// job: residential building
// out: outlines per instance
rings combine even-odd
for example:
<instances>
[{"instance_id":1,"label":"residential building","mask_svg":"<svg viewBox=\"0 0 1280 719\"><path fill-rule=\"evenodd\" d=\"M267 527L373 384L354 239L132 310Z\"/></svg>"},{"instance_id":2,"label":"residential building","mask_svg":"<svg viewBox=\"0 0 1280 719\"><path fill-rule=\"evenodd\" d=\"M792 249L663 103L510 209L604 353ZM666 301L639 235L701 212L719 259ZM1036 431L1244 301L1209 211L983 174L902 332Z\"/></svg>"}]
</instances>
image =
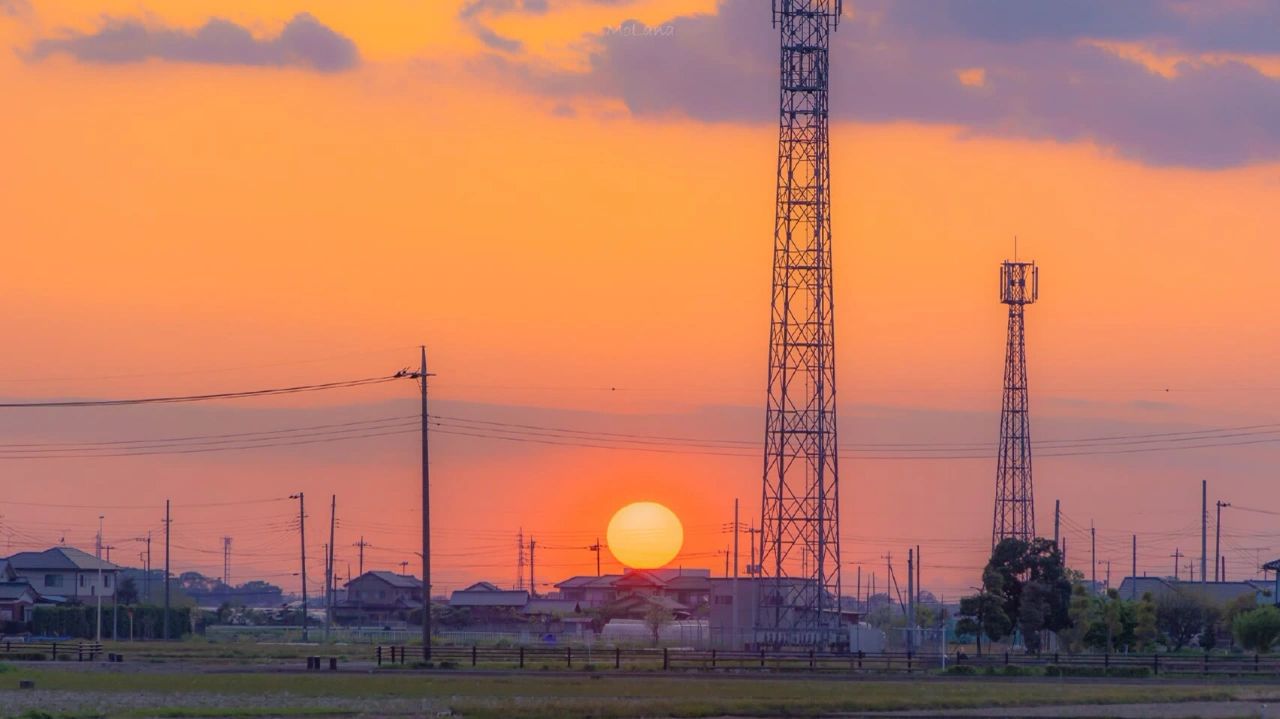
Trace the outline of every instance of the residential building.
<instances>
[{"instance_id":1,"label":"residential building","mask_svg":"<svg viewBox=\"0 0 1280 719\"><path fill-rule=\"evenodd\" d=\"M15 624L25 624L31 621L34 607L39 601L40 597L27 581L23 580L15 581L0 581L0 633L16 629Z\"/></svg>"},{"instance_id":2,"label":"residential building","mask_svg":"<svg viewBox=\"0 0 1280 719\"><path fill-rule=\"evenodd\" d=\"M629 607L641 611L640 605L630 599L634 597L659 597L670 602L673 614L689 616L702 610L710 603L711 595L710 569L628 570L621 575L585 576L573 577L555 585L560 598L578 602L582 608L597 608L608 606L625 609Z\"/></svg>"},{"instance_id":3,"label":"residential building","mask_svg":"<svg viewBox=\"0 0 1280 719\"><path fill-rule=\"evenodd\" d=\"M8 557L6 562L19 580L25 580L42 597L56 601L62 598L69 601L90 602L101 596L105 601L114 599L121 567L72 547L60 546L39 552L21 552Z\"/></svg>"},{"instance_id":4,"label":"residential building","mask_svg":"<svg viewBox=\"0 0 1280 719\"><path fill-rule=\"evenodd\" d=\"M1245 597L1252 598L1260 605L1275 602L1270 582L1252 581L1211 582L1185 581L1170 578L1152 577L1125 577L1116 593L1120 599L1140 599L1149 592L1155 600L1177 593L1195 597L1215 606L1224 607Z\"/></svg>"},{"instance_id":5,"label":"residential building","mask_svg":"<svg viewBox=\"0 0 1280 719\"><path fill-rule=\"evenodd\" d=\"M423 609L423 593L421 580L415 577L386 571L370 571L351 580L345 586L347 595L345 599L335 603L334 618L336 622L347 624L382 624L407 622L410 614Z\"/></svg>"}]
</instances>

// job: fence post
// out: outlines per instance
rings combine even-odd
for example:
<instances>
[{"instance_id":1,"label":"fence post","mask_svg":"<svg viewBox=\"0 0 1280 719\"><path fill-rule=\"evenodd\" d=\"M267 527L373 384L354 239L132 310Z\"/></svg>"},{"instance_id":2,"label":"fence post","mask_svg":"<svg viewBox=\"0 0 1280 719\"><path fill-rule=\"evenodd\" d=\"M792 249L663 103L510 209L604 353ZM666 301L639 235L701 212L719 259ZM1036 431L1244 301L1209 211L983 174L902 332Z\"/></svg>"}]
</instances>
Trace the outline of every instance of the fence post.
<instances>
[{"instance_id":1,"label":"fence post","mask_svg":"<svg viewBox=\"0 0 1280 719\"><path fill-rule=\"evenodd\" d=\"M760 653L760 668L764 669L765 665L765 650L761 648Z\"/></svg>"},{"instance_id":2,"label":"fence post","mask_svg":"<svg viewBox=\"0 0 1280 719\"><path fill-rule=\"evenodd\" d=\"M376 649L376 658L377 666L381 667L382 663L382 647L380 644Z\"/></svg>"},{"instance_id":3,"label":"fence post","mask_svg":"<svg viewBox=\"0 0 1280 719\"><path fill-rule=\"evenodd\" d=\"M955 665L958 666L961 664L962 653L958 648L956 651Z\"/></svg>"},{"instance_id":4,"label":"fence post","mask_svg":"<svg viewBox=\"0 0 1280 719\"><path fill-rule=\"evenodd\" d=\"M1259 653L1255 653L1254 670L1255 675L1260 671L1260 666L1259 668L1260 660Z\"/></svg>"},{"instance_id":5,"label":"fence post","mask_svg":"<svg viewBox=\"0 0 1280 719\"><path fill-rule=\"evenodd\" d=\"M477 645L473 644L471 655L471 664L473 667L477 667Z\"/></svg>"},{"instance_id":6,"label":"fence post","mask_svg":"<svg viewBox=\"0 0 1280 719\"><path fill-rule=\"evenodd\" d=\"M1109 650L1104 655L1104 670L1109 668Z\"/></svg>"},{"instance_id":7,"label":"fence post","mask_svg":"<svg viewBox=\"0 0 1280 719\"><path fill-rule=\"evenodd\" d=\"M572 647L566 647L566 655L567 667L572 668Z\"/></svg>"},{"instance_id":8,"label":"fence post","mask_svg":"<svg viewBox=\"0 0 1280 719\"><path fill-rule=\"evenodd\" d=\"M1004 663L1006 667L1010 664L1010 656L1008 651L1007 650L1004 654Z\"/></svg>"},{"instance_id":9,"label":"fence post","mask_svg":"<svg viewBox=\"0 0 1280 719\"><path fill-rule=\"evenodd\" d=\"M52 658L55 662L57 659L57 643L56 641L52 643Z\"/></svg>"},{"instance_id":10,"label":"fence post","mask_svg":"<svg viewBox=\"0 0 1280 719\"><path fill-rule=\"evenodd\" d=\"M863 666L864 652L860 649L857 654L857 665L858 669L862 669Z\"/></svg>"},{"instance_id":11,"label":"fence post","mask_svg":"<svg viewBox=\"0 0 1280 719\"><path fill-rule=\"evenodd\" d=\"M1158 676L1159 672L1159 655L1153 652L1153 674Z\"/></svg>"},{"instance_id":12,"label":"fence post","mask_svg":"<svg viewBox=\"0 0 1280 719\"><path fill-rule=\"evenodd\" d=\"M906 654L907 664L907 670L909 674L912 672L912 652L908 650Z\"/></svg>"},{"instance_id":13,"label":"fence post","mask_svg":"<svg viewBox=\"0 0 1280 719\"><path fill-rule=\"evenodd\" d=\"M620 663L621 651L620 647L615 647L615 669L620 669Z\"/></svg>"},{"instance_id":14,"label":"fence post","mask_svg":"<svg viewBox=\"0 0 1280 719\"><path fill-rule=\"evenodd\" d=\"M1207 650L1206 650L1203 656L1203 672L1206 676L1209 672L1209 668L1208 666L1209 660L1209 654Z\"/></svg>"},{"instance_id":15,"label":"fence post","mask_svg":"<svg viewBox=\"0 0 1280 719\"><path fill-rule=\"evenodd\" d=\"M669 659L668 648L664 647L663 650L663 669L664 671L669 669Z\"/></svg>"},{"instance_id":16,"label":"fence post","mask_svg":"<svg viewBox=\"0 0 1280 719\"><path fill-rule=\"evenodd\" d=\"M525 650L524 646L519 646L519 668L524 668L525 664Z\"/></svg>"},{"instance_id":17,"label":"fence post","mask_svg":"<svg viewBox=\"0 0 1280 719\"><path fill-rule=\"evenodd\" d=\"M809 654L809 667L811 670L815 668L815 651L812 649L810 649Z\"/></svg>"},{"instance_id":18,"label":"fence post","mask_svg":"<svg viewBox=\"0 0 1280 719\"><path fill-rule=\"evenodd\" d=\"M716 649L713 648L711 651L711 666L714 670L716 667L716 659L717 655L716 653Z\"/></svg>"},{"instance_id":19,"label":"fence post","mask_svg":"<svg viewBox=\"0 0 1280 719\"><path fill-rule=\"evenodd\" d=\"M1059 659L1059 653L1055 651L1053 656L1053 660L1055 664L1058 664L1060 660Z\"/></svg>"},{"instance_id":20,"label":"fence post","mask_svg":"<svg viewBox=\"0 0 1280 719\"><path fill-rule=\"evenodd\" d=\"M83 659L83 649L84 651L83 643L77 643L77 661L82 663Z\"/></svg>"}]
</instances>

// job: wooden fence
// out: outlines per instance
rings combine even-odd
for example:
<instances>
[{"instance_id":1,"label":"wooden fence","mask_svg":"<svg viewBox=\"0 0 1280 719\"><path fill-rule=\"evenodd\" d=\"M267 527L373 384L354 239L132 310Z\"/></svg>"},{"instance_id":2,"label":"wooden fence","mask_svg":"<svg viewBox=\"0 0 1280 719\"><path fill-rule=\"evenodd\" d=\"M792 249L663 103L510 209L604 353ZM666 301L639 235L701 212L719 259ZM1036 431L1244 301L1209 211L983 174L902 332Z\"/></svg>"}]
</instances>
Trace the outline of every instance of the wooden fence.
<instances>
[{"instance_id":1,"label":"wooden fence","mask_svg":"<svg viewBox=\"0 0 1280 719\"><path fill-rule=\"evenodd\" d=\"M1172 674L1280 676L1280 656L1252 654L1073 654L1046 653L1041 655L1006 653L977 655L903 652L837 654L808 651L743 651L668 649L556 647L537 646L495 647L449 645L431 647L431 661L438 666L521 669L536 668L692 671L697 670L740 670L830 673L851 672L935 672L945 669L962 672L1018 674L1020 667L1035 673L1138 676ZM424 661L422 646L377 646L374 657L379 666L414 664Z\"/></svg>"},{"instance_id":2,"label":"wooden fence","mask_svg":"<svg viewBox=\"0 0 1280 719\"><path fill-rule=\"evenodd\" d=\"M53 642L24 642L7 640L0 643L0 659L8 658L21 659L25 657L58 660L95 661L103 652L103 647L100 643L79 641Z\"/></svg>"}]
</instances>

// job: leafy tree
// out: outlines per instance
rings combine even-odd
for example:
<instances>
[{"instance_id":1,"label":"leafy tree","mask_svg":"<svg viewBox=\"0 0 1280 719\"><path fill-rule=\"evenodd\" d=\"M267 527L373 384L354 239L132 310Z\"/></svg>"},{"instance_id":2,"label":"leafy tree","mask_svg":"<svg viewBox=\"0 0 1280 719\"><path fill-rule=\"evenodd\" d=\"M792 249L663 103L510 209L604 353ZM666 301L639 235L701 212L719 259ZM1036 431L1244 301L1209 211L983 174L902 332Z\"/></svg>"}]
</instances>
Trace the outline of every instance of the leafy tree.
<instances>
[{"instance_id":1,"label":"leafy tree","mask_svg":"<svg viewBox=\"0 0 1280 719\"><path fill-rule=\"evenodd\" d=\"M959 618L956 628L957 634L972 635L979 638L979 650L983 634L993 642L1010 635L1014 624L1005 612L999 596L990 592L984 591L979 594L961 599Z\"/></svg>"},{"instance_id":2,"label":"leafy tree","mask_svg":"<svg viewBox=\"0 0 1280 719\"><path fill-rule=\"evenodd\" d=\"M653 604L647 611L644 616L644 622L646 626L650 631L655 645L659 643L661 630L672 621L671 613L669 610L657 604Z\"/></svg>"},{"instance_id":3,"label":"leafy tree","mask_svg":"<svg viewBox=\"0 0 1280 719\"><path fill-rule=\"evenodd\" d=\"M1044 630L1057 631L1070 626L1069 608L1072 592L1071 582L1063 565L1060 551L1052 541L1038 537L1028 542L1012 538L1003 540L994 549L983 574L983 591L968 605L975 613L966 612L962 603L962 614L977 619L977 610L981 610L984 633L993 639L1000 639L1012 632L1015 627L1021 632L1029 650L1039 651L1039 633ZM998 611L989 611L987 595L998 604Z\"/></svg>"},{"instance_id":4,"label":"leafy tree","mask_svg":"<svg viewBox=\"0 0 1280 719\"><path fill-rule=\"evenodd\" d=\"M116 593L116 599L121 603L127 605L137 604L139 597L139 592L133 577L126 577L121 581Z\"/></svg>"},{"instance_id":5,"label":"leafy tree","mask_svg":"<svg viewBox=\"0 0 1280 719\"><path fill-rule=\"evenodd\" d=\"M1134 639L1137 647L1140 651L1146 651L1153 650L1158 639L1157 606L1150 592L1146 592L1136 604L1134 613L1135 617Z\"/></svg>"},{"instance_id":6,"label":"leafy tree","mask_svg":"<svg viewBox=\"0 0 1280 719\"><path fill-rule=\"evenodd\" d=\"M1232 622L1233 634L1245 649L1260 652L1269 652L1272 646L1280 636L1280 610L1273 606L1264 607L1237 613Z\"/></svg>"},{"instance_id":7,"label":"leafy tree","mask_svg":"<svg viewBox=\"0 0 1280 719\"><path fill-rule=\"evenodd\" d=\"M1076 581L1073 585L1068 612L1069 625L1057 632L1059 640L1069 653L1077 653L1083 650L1085 645L1085 638L1093 619L1095 604L1082 583Z\"/></svg>"},{"instance_id":8,"label":"leafy tree","mask_svg":"<svg viewBox=\"0 0 1280 719\"><path fill-rule=\"evenodd\" d=\"M1173 592L1161 597L1156 603L1157 626L1166 637L1171 648L1176 651L1185 647L1199 634L1204 631L1209 607L1196 596L1183 592Z\"/></svg>"}]
</instances>

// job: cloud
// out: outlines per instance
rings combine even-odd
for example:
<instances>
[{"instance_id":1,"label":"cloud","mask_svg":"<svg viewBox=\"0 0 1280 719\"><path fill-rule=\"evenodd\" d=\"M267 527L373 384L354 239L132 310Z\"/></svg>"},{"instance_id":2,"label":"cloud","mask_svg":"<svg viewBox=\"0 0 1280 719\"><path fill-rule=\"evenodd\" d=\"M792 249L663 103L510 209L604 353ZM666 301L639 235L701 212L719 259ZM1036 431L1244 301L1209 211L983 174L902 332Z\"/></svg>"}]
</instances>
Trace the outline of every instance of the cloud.
<instances>
[{"instance_id":1,"label":"cloud","mask_svg":"<svg viewBox=\"0 0 1280 719\"><path fill-rule=\"evenodd\" d=\"M1207 6L1149 0L1118 2L1086 0L1068 5L1045 0L901 2L859 2L833 37L831 110L835 119L875 122L909 121L963 126L974 134L1070 142L1089 141L1115 154L1150 165L1221 168L1280 159L1280 82L1239 61L1183 62L1173 76L1164 76L1087 40L1147 40L1165 47L1227 51L1280 45L1280 32L1258 32L1254 26L1273 29L1280 20L1280 4L1248 2ZM722 0L717 12L678 17L656 29L631 21L597 34L585 72L572 73L516 63L493 63L512 80L562 100L574 95L596 95L621 100L635 116L681 115L707 122L772 122L776 117L777 35L756 0Z\"/></svg>"},{"instance_id":2,"label":"cloud","mask_svg":"<svg viewBox=\"0 0 1280 719\"><path fill-rule=\"evenodd\" d=\"M195 30L152 27L133 19L112 19L96 32L39 40L29 54L37 60L56 54L66 54L81 62L106 64L139 62L151 59L191 63L256 66L299 66L322 72L338 72L351 69L359 64L359 54L354 42L323 24L308 13L300 13L287 23L279 35L273 38L255 38L248 29L231 21L214 18Z\"/></svg>"}]
</instances>

